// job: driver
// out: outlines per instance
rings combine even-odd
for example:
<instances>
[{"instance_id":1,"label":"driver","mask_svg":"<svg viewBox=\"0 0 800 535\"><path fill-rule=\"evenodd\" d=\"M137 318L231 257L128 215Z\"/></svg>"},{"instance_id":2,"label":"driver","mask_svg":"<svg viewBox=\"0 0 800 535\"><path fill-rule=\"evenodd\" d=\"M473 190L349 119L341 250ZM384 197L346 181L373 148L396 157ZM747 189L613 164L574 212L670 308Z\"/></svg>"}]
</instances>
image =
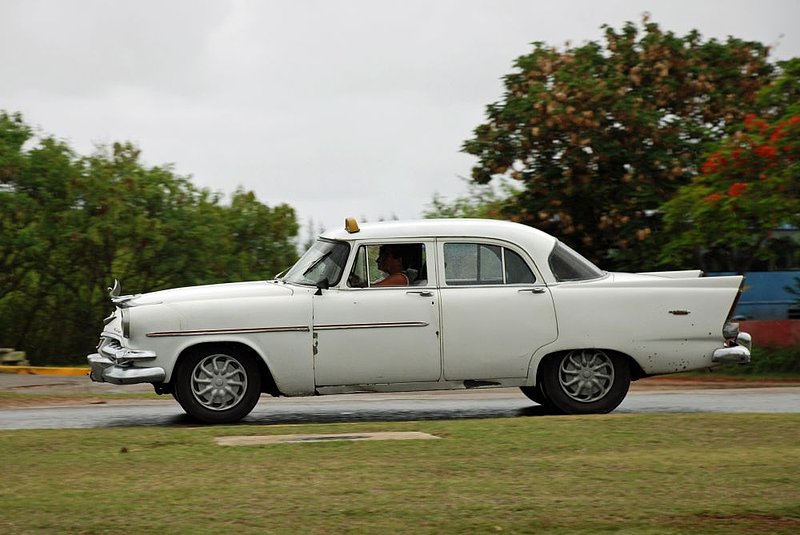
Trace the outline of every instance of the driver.
<instances>
[{"instance_id":1,"label":"driver","mask_svg":"<svg viewBox=\"0 0 800 535\"><path fill-rule=\"evenodd\" d=\"M380 246L379 255L377 259L377 266L379 270L387 274L385 278L373 284L373 286L408 286L410 282L409 276L406 270L407 266L403 257L403 251L400 246L389 244Z\"/></svg>"}]
</instances>

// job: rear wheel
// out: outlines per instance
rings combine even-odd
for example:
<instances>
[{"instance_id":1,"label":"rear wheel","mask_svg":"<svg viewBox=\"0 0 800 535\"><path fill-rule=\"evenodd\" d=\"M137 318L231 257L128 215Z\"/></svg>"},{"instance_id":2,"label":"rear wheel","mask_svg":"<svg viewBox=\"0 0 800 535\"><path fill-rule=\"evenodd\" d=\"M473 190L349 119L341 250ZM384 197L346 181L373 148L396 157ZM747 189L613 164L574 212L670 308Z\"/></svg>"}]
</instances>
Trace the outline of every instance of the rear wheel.
<instances>
[{"instance_id":1,"label":"rear wheel","mask_svg":"<svg viewBox=\"0 0 800 535\"><path fill-rule=\"evenodd\" d=\"M206 348L188 355L180 364L176 372L175 397L189 415L205 423L234 423L249 414L258 401L260 394L261 378L257 364L248 356L239 351L228 348Z\"/></svg>"},{"instance_id":2,"label":"rear wheel","mask_svg":"<svg viewBox=\"0 0 800 535\"><path fill-rule=\"evenodd\" d=\"M630 372L627 359L618 354L597 349L580 349L549 358L542 363L542 386L548 400L559 410L569 414L608 413L615 409L623 400L627 394L630 383Z\"/></svg>"}]
</instances>

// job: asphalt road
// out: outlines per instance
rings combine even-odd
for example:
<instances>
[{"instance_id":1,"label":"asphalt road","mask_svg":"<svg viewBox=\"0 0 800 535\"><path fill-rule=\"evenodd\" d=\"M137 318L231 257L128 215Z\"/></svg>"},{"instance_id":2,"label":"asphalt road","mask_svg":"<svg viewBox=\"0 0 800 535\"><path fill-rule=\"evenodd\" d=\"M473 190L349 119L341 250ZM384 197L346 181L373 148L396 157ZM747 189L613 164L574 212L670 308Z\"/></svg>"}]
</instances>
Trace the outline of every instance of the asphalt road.
<instances>
[{"instance_id":1,"label":"asphalt road","mask_svg":"<svg viewBox=\"0 0 800 535\"><path fill-rule=\"evenodd\" d=\"M439 419L536 417L546 415L542 409L515 389L489 389L461 391L344 395L302 398L275 398L264 396L253 412L240 425L275 425L282 424L420 420ZM177 426L196 425L169 396L162 399L113 401L95 404L31 407L0 410L0 429L98 428L124 426ZM633 390L615 412L620 413L672 413L715 412L800 413L800 386L722 389L716 388L683 388ZM69 378L49 378L48 392L58 392L60 388L74 393L75 388L88 389L92 392L129 391L131 388L86 384L83 377L79 382ZM42 380L0 378L0 388L36 391Z\"/></svg>"}]
</instances>

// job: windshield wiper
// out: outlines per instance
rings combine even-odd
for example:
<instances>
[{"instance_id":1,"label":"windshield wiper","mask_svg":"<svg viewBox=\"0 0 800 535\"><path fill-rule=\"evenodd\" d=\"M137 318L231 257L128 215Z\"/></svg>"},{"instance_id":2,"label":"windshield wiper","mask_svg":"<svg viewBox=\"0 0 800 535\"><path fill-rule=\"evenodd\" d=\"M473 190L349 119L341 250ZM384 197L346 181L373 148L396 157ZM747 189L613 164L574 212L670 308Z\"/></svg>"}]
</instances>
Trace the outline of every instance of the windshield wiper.
<instances>
[{"instance_id":1,"label":"windshield wiper","mask_svg":"<svg viewBox=\"0 0 800 535\"><path fill-rule=\"evenodd\" d=\"M328 251L317 259L310 267L303 272L303 276L307 275L308 273L314 269L317 265L328 257L330 256L332 251Z\"/></svg>"}]
</instances>

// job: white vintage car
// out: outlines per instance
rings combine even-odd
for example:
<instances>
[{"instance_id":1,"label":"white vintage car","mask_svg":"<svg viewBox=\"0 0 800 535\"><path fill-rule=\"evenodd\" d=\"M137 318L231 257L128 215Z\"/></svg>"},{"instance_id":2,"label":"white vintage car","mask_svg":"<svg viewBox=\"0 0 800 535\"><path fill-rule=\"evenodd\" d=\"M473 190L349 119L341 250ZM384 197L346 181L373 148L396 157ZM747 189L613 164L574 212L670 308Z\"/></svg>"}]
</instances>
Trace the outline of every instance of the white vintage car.
<instances>
[{"instance_id":1,"label":"white vintage car","mask_svg":"<svg viewBox=\"0 0 800 535\"><path fill-rule=\"evenodd\" d=\"M429 220L362 225L349 218L342 230L325 233L286 274L273 280L189 287L121 297L117 283L111 295L117 310L106 320L97 353L90 355L91 380L119 384L151 382L159 394L172 394L188 414L205 423L235 422L250 413L262 393L280 396L518 386L526 396L558 413L604 413L614 410L626 396L631 380L654 375L708 368L724 362L749 363L751 338L728 321L742 286L742 276L703 278L700 270L633 274L604 272L552 236L520 224L487 220ZM377 268L387 269L387 250L401 269L392 279Z\"/></svg>"}]
</instances>

